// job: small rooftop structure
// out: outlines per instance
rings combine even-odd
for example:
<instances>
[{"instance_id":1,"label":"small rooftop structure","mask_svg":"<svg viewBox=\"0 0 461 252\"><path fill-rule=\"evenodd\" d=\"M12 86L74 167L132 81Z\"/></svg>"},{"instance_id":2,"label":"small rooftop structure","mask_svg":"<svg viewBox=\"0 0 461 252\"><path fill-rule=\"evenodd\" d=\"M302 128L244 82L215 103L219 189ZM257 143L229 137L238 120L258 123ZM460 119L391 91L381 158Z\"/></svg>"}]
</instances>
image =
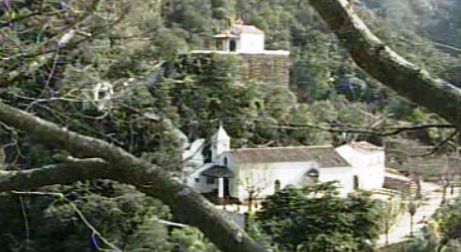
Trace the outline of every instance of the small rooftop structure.
<instances>
[{"instance_id":1,"label":"small rooftop structure","mask_svg":"<svg viewBox=\"0 0 461 252\"><path fill-rule=\"evenodd\" d=\"M216 43L216 50L235 52L260 52L264 51L265 35L263 31L252 25L246 25L242 20L238 20L235 24L232 25L229 29L223 30L218 34L214 36Z\"/></svg>"}]
</instances>

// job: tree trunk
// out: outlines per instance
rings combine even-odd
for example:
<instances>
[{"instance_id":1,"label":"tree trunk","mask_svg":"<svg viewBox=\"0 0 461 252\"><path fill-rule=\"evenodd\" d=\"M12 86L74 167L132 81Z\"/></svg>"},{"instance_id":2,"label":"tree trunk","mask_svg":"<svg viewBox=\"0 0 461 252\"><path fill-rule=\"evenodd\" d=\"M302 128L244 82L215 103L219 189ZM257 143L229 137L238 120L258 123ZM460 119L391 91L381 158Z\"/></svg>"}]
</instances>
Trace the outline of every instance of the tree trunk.
<instances>
[{"instance_id":1,"label":"tree trunk","mask_svg":"<svg viewBox=\"0 0 461 252\"><path fill-rule=\"evenodd\" d=\"M422 188L421 183L421 179L418 175L415 180L417 187L416 196L415 194L415 199L419 200L420 199L422 198L422 193L421 195Z\"/></svg>"},{"instance_id":2,"label":"tree trunk","mask_svg":"<svg viewBox=\"0 0 461 252\"><path fill-rule=\"evenodd\" d=\"M250 190L249 190L248 205L248 211L250 214L252 210L253 198L253 194L254 194L252 189Z\"/></svg>"},{"instance_id":3,"label":"tree trunk","mask_svg":"<svg viewBox=\"0 0 461 252\"><path fill-rule=\"evenodd\" d=\"M442 205L446 204L446 198L448 187L450 186L450 182L449 180L445 180L444 182L443 189L443 194L441 204Z\"/></svg>"}]
</instances>

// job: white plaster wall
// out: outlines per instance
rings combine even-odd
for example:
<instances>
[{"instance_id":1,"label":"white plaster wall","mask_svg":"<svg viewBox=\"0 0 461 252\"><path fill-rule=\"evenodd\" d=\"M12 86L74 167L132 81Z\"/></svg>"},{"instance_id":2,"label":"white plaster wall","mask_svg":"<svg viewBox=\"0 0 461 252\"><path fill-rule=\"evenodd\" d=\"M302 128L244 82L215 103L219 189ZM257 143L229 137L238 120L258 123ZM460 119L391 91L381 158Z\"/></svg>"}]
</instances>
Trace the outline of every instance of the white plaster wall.
<instances>
[{"instance_id":1,"label":"white plaster wall","mask_svg":"<svg viewBox=\"0 0 461 252\"><path fill-rule=\"evenodd\" d=\"M199 181L199 183L198 183L194 180L198 177L200 182L200 175L196 174L191 174L187 176L186 180L186 184L194 189L199 192L202 192L202 187Z\"/></svg>"},{"instance_id":2,"label":"white plaster wall","mask_svg":"<svg viewBox=\"0 0 461 252\"><path fill-rule=\"evenodd\" d=\"M363 189L367 190L371 190L379 188L383 186L385 174L384 152L378 152L374 153L368 157L368 161L362 171L362 176L364 179Z\"/></svg>"},{"instance_id":3,"label":"white plaster wall","mask_svg":"<svg viewBox=\"0 0 461 252\"><path fill-rule=\"evenodd\" d=\"M343 188L340 192L344 193L353 191L353 179L354 171L352 167L330 168L320 168L316 162L291 162L273 163L267 164L263 163L257 164L240 164L236 163L233 157L230 153L226 152L217 157L216 164L224 165L224 159L227 158L228 168L233 172L234 177L230 179L229 188L232 197L238 198L242 201L248 199L248 192L247 187L252 185L262 190L257 197L263 197L271 195L275 192L275 181L279 179L282 189L288 185L303 186L305 181L304 174L312 168L318 169L319 173L319 182L325 182L338 180ZM216 183L211 185L206 183L206 177L199 174L209 168L212 164L206 164L187 177L187 184L198 191L203 193L210 192L218 188ZM194 180L197 178L200 179L198 183Z\"/></svg>"},{"instance_id":4,"label":"white plaster wall","mask_svg":"<svg viewBox=\"0 0 461 252\"><path fill-rule=\"evenodd\" d=\"M354 175L358 175L358 169L362 167L363 166L360 153L359 153L350 146L348 145L344 145L335 149L344 159L354 167Z\"/></svg>"},{"instance_id":5,"label":"white plaster wall","mask_svg":"<svg viewBox=\"0 0 461 252\"><path fill-rule=\"evenodd\" d=\"M265 41L264 34L245 33L241 33L240 36L239 52L257 52L264 51L264 47Z\"/></svg>"},{"instance_id":6,"label":"white plaster wall","mask_svg":"<svg viewBox=\"0 0 461 252\"><path fill-rule=\"evenodd\" d=\"M187 164L192 164L198 166L203 165L204 161L204 157L202 153L205 141L205 139L197 139L191 144L190 148L184 151L183 154L183 160L188 160Z\"/></svg>"},{"instance_id":7,"label":"white plaster wall","mask_svg":"<svg viewBox=\"0 0 461 252\"><path fill-rule=\"evenodd\" d=\"M230 147L229 148L230 142L229 144L230 140L228 139L221 139L217 140L215 139L213 140L212 141L212 149L211 147L212 155L212 162L217 162L218 159L221 154L227 151L229 151Z\"/></svg>"},{"instance_id":8,"label":"white plaster wall","mask_svg":"<svg viewBox=\"0 0 461 252\"><path fill-rule=\"evenodd\" d=\"M248 198L248 191L247 187L252 185L262 190L258 195L258 198L272 195L275 191L275 181L279 180L282 189L288 185L303 186L305 182L304 174L312 168L317 168L319 171L319 182L326 182L334 180L338 180L344 189L342 191L350 192L353 188L353 171L352 167L338 168L319 168L318 164L314 162L284 162L282 163L258 164L248 164L240 165L237 170L237 165L234 164L234 168L239 175L239 179L234 179L232 184L231 193L232 197L237 197L242 201Z\"/></svg>"},{"instance_id":9,"label":"white plaster wall","mask_svg":"<svg viewBox=\"0 0 461 252\"><path fill-rule=\"evenodd\" d=\"M238 175L238 167L233 157L229 152L225 152L217 158L216 162L217 164L225 166L224 158L225 159L227 159L227 166L229 170L233 173L234 177L230 178L229 179L229 190L231 197L237 197L238 195L238 180L239 182Z\"/></svg>"},{"instance_id":10,"label":"white plaster wall","mask_svg":"<svg viewBox=\"0 0 461 252\"><path fill-rule=\"evenodd\" d=\"M359 177L359 188L366 190L373 190L382 187L384 182L385 172L385 156L384 151L381 151L366 153L359 151L353 148L349 145L346 145L336 148L336 151L347 161L353 166L354 174Z\"/></svg>"},{"instance_id":11,"label":"white plaster wall","mask_svg":"<svg viewBox=\"0 0 461 252\"><path fill-rule=\"evenodd\" d=\"M215 184L207 184L207 179L206 177L201 175L202 172L209 168L212 164L205 164L200 168L193 172L192 174L188 175L186 181L187 181L187 185L191 187L197 191L201 193L205 193L212 192L213 190L218 188L217 182L215 180ZM198 179L198 182L195 180Z\"/></svg>"},{"instance_id":12,"label":"white plaster wall","mask_svg":"<svg viewBox=\"0 0 461 252\"><path fill-rule=\"evenodd\" d=\"M352 167L341 167L337 168L324 168L320 169L319 180L319 181L323 182L327 182L336 180L339 181L340 191L340 192L344 194L345 193L351 192L354 190L353 186L354 182L353 184L354 171Z\"/></svg>"},{"instance_id":13,"label":"white plaster wall","mask_svg":"<svg viewBox=\"0 0 461 252\"><path fill-rule=\"evenodd\" d=\"M195 182L195 177L193 182L192 182L194 186L192 187L202 193L208 193L218 189L218 181L219 180L215 179L214 184L208 184L207 181L207 177L205 176L200 176L202 175L198 176L199 180L199 183Z\"/></svg>"}]
</instances>

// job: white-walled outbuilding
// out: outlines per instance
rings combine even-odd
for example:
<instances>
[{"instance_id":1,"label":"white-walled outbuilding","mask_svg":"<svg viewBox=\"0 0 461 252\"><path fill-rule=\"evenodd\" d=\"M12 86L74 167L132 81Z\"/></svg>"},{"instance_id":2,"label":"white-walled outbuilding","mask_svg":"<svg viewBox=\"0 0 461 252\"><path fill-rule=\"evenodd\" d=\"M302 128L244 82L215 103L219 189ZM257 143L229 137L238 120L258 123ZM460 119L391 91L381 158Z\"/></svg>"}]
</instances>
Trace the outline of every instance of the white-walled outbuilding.
<instances>
[{"instance_id":1,"label":"white-walled outbuilding","mask_svg":"<svg viewBox=\"0 0 461 252\"><path fill-rule=\"evenodd\" d=\"M365 190L373 190L383 187L385 175L385 153L383 148L371 144L367 142L353 142L336 148L336 151L354 167L354 174L358 183L358 188Z\"/></svg>"}]
</instances>

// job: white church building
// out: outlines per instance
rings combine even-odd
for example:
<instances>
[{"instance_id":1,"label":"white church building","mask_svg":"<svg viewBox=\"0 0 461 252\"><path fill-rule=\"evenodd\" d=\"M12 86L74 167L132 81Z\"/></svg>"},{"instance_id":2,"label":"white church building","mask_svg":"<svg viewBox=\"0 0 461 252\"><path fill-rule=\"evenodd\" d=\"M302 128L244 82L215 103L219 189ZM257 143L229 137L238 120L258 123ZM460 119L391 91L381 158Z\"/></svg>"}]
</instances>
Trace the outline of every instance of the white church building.
<instances>
[{"instance_id":1,"label":"white church building","mask_svg":"<svg viewBox=\"0 0 461 252\"><path fill-rule=\"evenodd\" d=\"M246 202L251 191L253 198L263 198L274 193L276 189L291 186L299 187L318 182L338 181L340 186L340 192L344 195L358 188L371 190L382 187L384 180L384 151L380 148L364 142L350 144L336 148L329 145L318 146L246 148L230 149L230 138L221 125L217 132L213 135L211 143L211 162L205 163L201 151L203 147L203 140L196 141L191 148L184 155L192 166L187 173L185 179L188 185L202 193L214 194L221 199L237 199L241 202Z\"/></svg>"}]
</instances>

